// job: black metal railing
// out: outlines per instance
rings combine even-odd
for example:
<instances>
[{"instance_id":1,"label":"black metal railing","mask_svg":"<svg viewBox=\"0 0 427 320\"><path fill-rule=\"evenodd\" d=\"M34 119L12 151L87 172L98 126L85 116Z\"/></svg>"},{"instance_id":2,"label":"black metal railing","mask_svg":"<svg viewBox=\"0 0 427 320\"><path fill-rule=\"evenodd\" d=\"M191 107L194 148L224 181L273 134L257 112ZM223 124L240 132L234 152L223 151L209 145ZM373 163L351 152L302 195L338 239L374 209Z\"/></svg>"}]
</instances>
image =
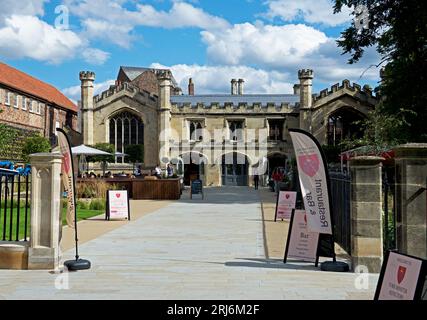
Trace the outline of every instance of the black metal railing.
<instances>
[{"instance_id":1,"label":"black metal railing","mask_svg":"<svg viewBox=\"0 0 427 320\"><path fill-rule=\"evenodd\" d=\"M30 204L30 175L19 175L16 171L3 169L0 168L0 241L27 241L29 232Z\"/></svg>"},{"instance_id":2,"label":"black metal railing","mask_svg":"<svg viewBox=\"0 0 427 320\"><path fill-rule=\"evenodd\" d=\"M329 172L331 184L331 197L332 209L331 207L334 223L334 233L335 241L349 254L351 254L351 216L350 212L351 196L351 178L349 174L340 172Z\"/></svg>"},{"instance_id":3,"label":"black metal railing","mask_svg":"<svg viewBox=\"0 0 427 320\"><path fill-rule=\"evenodd\" d=\"M384 254L388 250L392 250L397 248L397 240L396 218L395 201L396 203L395 194L395 167L382 167L382 181L383 203L383 244Z\"/></svg>"}]
</instances>

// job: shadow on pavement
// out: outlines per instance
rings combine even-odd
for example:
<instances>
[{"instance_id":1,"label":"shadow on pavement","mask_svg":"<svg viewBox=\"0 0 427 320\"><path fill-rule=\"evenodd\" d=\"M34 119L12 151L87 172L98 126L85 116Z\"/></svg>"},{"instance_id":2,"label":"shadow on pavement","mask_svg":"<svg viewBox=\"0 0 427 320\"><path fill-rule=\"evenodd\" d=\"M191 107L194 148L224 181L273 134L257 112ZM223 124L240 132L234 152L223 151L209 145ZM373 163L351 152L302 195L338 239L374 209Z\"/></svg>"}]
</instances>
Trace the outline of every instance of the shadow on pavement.
<instances>
[{"instance_id":1,"label":"shadow on pavement","mask_svg":"<svg viewBox=\"0 0 427 320\"><path fill-rule=\"evenodd\" d=\"M285 265L282 259L269 259L247 258L239 258L237 259L243 261L237 261L225 262L224 266L233 267L248 267L259 268L282 269L301 270L314 271L320 271L320 268L316 268L313 263L289 260Z\"/></svg>"},{"instance_id":2,"label":"shadow on pavement","mask_svg":"<svg viewBox=\"0 0 427 320\"><path fill-rule=\"evenodd\" d=\"M193 195L193 199L190 199L190 189L188 186L183 192L181 198L177 203L189 203L196 204L194 203L207 204L247 204L260 203L260 197L259 192L250 187L230 187L225 186L221 187L204 187L204 200L200 194Z\"/></svg>"}]
</instances>

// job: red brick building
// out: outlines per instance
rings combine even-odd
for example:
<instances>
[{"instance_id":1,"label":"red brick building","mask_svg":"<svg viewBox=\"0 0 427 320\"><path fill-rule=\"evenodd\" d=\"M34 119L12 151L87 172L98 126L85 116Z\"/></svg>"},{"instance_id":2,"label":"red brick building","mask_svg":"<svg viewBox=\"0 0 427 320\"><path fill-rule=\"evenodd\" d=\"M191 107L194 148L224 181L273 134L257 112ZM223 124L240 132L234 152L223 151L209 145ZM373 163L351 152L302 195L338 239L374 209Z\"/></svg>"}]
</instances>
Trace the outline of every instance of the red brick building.
<instances>
[{"instance_id":1,"label":"red brick building","mask_svg":"<svg viewBox=\"0 0 427 320\"><path fill-rule=\"evenodd\" d=\"M4 123L10 126L28 131L35 131L50 139L55 136L55 129L56 127L73 129L73 131L77 129L77 106L58 90L54 87L23 72L5 64L0 62L0 123Z\"/></svg>"}]
</instances>

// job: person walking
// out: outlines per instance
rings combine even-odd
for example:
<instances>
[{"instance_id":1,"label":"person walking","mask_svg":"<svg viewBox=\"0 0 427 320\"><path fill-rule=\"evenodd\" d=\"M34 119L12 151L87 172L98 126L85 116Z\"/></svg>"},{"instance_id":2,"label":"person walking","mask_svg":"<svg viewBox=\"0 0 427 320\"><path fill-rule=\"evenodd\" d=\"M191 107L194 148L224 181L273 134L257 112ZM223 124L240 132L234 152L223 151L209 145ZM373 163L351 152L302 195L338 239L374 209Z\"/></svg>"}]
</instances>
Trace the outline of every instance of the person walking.
<instances>
[{"instance_id":1,"label":"person walking","mask_svg":"<svg viewBox=\"0 0 427 320\"><path fill-rule=\"evenodd\" d=\"M253 171L253 177L255 190L258 190L259 182L259 177L258 170L255 168Z\"/></svg>"}]
</instances>

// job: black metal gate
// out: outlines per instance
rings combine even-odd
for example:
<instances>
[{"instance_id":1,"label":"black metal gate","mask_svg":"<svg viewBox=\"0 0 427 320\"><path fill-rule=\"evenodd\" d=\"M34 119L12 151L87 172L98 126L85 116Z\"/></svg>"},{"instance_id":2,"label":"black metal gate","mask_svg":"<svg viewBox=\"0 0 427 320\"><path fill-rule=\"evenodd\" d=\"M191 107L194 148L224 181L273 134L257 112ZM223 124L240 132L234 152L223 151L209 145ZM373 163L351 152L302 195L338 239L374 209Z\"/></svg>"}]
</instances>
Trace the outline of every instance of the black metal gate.
<instances>
[{"instance_id":1,"label":"black metal gate","mask_svg":"<svg viewBox=\"0 0 427 320\"><path fill-rule=\"evenodd\" d=\"M30 188L30 178L28 175L22 176L11 170L0 169L0 241L27 241L29 233L30 203L30 196L29 192Z\"/></svg>"},{"instance_id":2,"label":"black metal gate","mask_svg":"<svg viewBox=\"0 0 427 320\"><path fill-rule=\"evenodd\" d=\"M396 236L397 234L396 226L395 195L395 167L382 167L382 181L383 203L383 249L385 254L388 250L392 250L397 248Z\"/></svg>"},{"instance_id":3,"label":"black metal gate","mask_svg":"<svg viewBox=\"0 0 427 320\"><path fill-rule=\"evenodd\" d=\"M351 254L351 217L350 213L351 195L351 178L349 174L340 172L330 172L331 190L331 198L332 208L331 207L334 223L334 233L335 241L349 254Z\"/></svg>"}]
</instances>

